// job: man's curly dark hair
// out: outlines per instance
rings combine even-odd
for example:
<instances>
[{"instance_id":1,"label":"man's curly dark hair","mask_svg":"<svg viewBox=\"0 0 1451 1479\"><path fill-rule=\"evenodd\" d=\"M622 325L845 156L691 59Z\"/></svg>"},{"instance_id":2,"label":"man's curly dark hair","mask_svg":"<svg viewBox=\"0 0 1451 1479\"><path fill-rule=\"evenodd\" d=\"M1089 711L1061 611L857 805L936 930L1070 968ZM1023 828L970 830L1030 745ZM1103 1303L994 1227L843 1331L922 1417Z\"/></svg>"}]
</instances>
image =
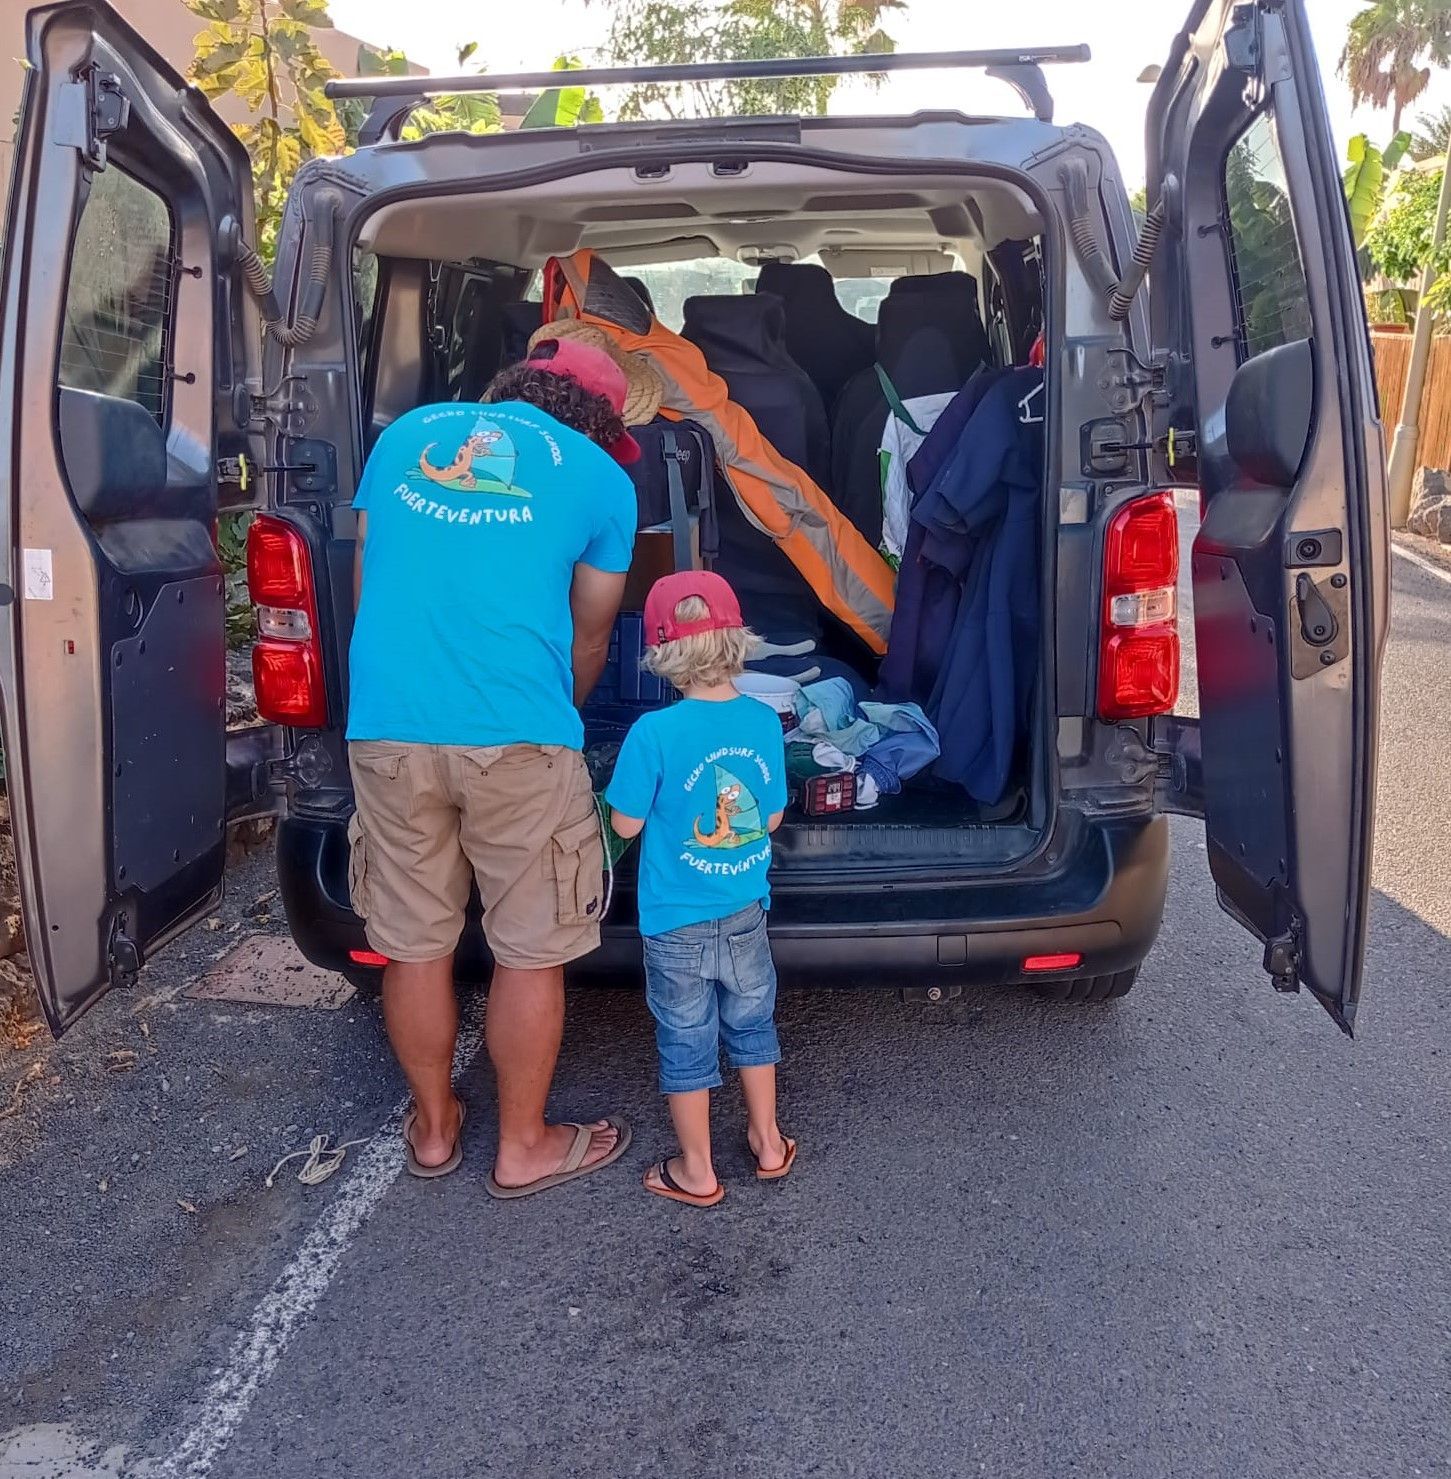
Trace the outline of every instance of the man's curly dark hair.
<instances>
[{"instance_id":1,"label":"man's curly dark hair","mask_svg":"<svg viewBox=\"0 0 1451 1479\"><path fill-rule=\"evenodd\" d=\"M503 369L487 387L482 397L483 402L521 401L536 407L605 448L610 447L626 433L623 421L605 398L589 391L571 376L555 374L522 362ZM554 345L545 344L533 353L535 358L549 358Z\"/></svg>"}]
</instances>

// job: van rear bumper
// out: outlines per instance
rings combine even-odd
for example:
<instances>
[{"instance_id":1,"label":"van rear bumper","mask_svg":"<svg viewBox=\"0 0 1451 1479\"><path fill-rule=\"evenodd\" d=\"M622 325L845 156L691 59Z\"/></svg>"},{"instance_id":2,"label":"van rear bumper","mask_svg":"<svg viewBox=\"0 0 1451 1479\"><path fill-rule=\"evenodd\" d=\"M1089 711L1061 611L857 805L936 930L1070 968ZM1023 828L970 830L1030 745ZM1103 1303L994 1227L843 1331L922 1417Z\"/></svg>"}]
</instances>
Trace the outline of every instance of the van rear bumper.
<instances>
[{"instance_id":1,"label":"van rear bumper","mask_svg":"<svg viewBox=\"0 0 1451 1479\"><path fill-rule=\"evenodd\" d=\"M1143 961L1158 934L1166 896L1169 855L1168 818L1144 817L1099 822L1075 818L1065 849L1046 871L965 882L911 880L868 887L795 885L789 878L774 881L770 931L777 968L785 984L890 988L942 985L992 985L1044 979L1021 968L1026 957L1078 953L1083 962L1063 974L1094 977L1131 969ZM293 817L281 822L277 839L280 887L293 935L306 958L325 969L359 974L348 952L367 948L362 924L348 903L346 823ZM575 981L630 986L642 975L641 942L633 923L606 925L600 950L570 968ZM476 916L472 917L458 948L457 972L464 981L486 981L491 963ZM621 899L633 921L633 899Z\"/></svg>"}]
</instances>

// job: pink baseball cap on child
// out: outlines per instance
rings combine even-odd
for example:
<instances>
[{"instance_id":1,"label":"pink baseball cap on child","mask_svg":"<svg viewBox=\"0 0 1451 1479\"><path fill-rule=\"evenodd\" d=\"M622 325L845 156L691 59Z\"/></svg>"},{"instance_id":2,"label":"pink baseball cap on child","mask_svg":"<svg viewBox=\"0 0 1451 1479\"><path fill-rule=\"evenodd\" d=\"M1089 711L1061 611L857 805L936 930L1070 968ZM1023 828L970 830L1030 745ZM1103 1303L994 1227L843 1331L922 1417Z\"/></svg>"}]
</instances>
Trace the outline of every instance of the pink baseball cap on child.
<instances>
[{"instance_id":1,"label":"pink baseball cap on child","mask_svg":"<svg viewBox=\"0 0 1451 1479\"><path fill-rule=\"evenodd\" d=\"M745 626L736 593L723 577L711 571L686 570L657 579L650 591L644 609L644 635L650 646L706 632L737 629ZM699 597L708 608L706 616L692 621L678 621L675 616L676 607L688 597Z\"/></svg>"}]
</instances>

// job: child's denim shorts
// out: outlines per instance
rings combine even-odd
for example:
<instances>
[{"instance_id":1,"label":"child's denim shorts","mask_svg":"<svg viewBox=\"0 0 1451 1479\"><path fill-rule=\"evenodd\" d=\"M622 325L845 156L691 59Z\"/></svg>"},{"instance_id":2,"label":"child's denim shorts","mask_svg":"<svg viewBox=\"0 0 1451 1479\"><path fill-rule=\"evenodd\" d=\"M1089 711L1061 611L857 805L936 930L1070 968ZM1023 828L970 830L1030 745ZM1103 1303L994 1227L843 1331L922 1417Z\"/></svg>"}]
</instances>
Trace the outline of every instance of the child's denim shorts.
<instances>
[{"instance_id":1,"label":"child's denim shorts","mask_svg":"<svg viewBox=\"0 0 1451 1479\"><path fill-rule=\"evenodd\" d=\"M773 1017L778 983L767 937L766 913L758 903L725 918L684 927L645 939L647 1002L656 1021L661 1093L674 1094L721 1086L719 1055L722 1041L733 1068L774 1065L782 1056Z\"/></svg>"}]
</instances>

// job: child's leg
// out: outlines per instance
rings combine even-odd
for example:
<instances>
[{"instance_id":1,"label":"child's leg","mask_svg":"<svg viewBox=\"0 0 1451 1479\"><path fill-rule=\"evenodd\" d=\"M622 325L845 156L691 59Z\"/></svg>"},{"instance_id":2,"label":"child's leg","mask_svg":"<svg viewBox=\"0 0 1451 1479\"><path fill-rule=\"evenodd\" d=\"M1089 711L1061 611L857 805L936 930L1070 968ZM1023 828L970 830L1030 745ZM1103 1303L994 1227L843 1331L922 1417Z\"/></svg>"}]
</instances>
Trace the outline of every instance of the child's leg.
<instances>
[{"instance_id":1,"label":"child's leg","mask_svg":"<svg viewBox=\"0 0 1451 1479\"><path fill-rule=\"evenodd\" d=\"M765 912L757 905L730 920L722 958L722 976L719 1005L721 1032L731 1064L739 1070L748 1119L747 1138L762 1170L778 1169L785 1161L786 1150L776 1119L776 1067L781 1055L774 1019L777 979L768 941Z\"/></svg>"},{"instance_id":2,"label":"child's leg","mask_svg":"<svg viewBox=\"0 0 1451 1479\"><path fill-rule=\"evenodd\" d=\"M670 1113L682 1154L670 1162L669 1170L676 1181L687 1190L703 1195L709 1194L717 1184L717 1177L713 1167L710 1128L710 1092L707 1088L689 1092L669 1094L667 1098Z\"/></svg>"},{"instance_id":3,"label":"child's leg","mask_svg":"<svg viewBox=\"0 0 1451 1479\"><path fill-rule=\"evenodd\" d=\"M656 1024L660 1091L666 1095L682 1153L670 1162L670 1173L685 1190L706 1196L718 1185L711 1156L709 1117L709 1090L720 1086L719 1049L720 1026L714 982L706 978L704 968L707 942L712 925L689 927L645 939L646 997Z\"/></svg>"},{"instance_id":4,"label":"child's leg","mask_svg":"<svg viewBox=\"0 0 1451 1479\"><path fill-rule=\"evenodd\" d=\"M760 1168L765 1171L778 1170L785 1162L787 1149L776 1120L776 1066L772 1065L744 1066L739 1069L743 1096L747 1111L747 1140Z\"/></svg>"}]
</instances>

